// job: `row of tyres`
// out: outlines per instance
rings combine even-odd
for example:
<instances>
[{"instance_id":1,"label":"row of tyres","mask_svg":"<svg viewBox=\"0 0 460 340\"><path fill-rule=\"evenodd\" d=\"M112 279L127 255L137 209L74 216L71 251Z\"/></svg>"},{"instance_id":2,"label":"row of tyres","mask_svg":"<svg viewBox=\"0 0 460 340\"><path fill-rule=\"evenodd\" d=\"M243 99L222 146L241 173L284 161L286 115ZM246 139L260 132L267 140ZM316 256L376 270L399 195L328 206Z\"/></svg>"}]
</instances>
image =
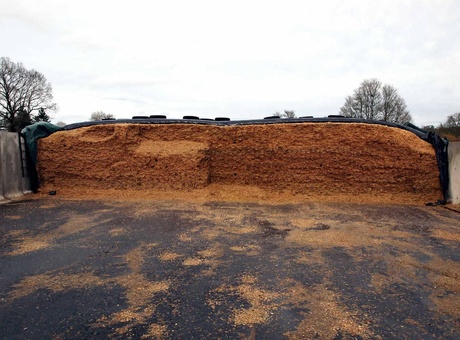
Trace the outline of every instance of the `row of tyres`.
<instances>
[{"instance_id":1,"label":"row of tyres","mask_svg":"<svg viewBox=\"0 0 460 340\"><path fill-rule=\"evenodd\" d=\"M216 121L230 121L230 118L226 117L216 117L215 119L201 118L197 116L192 116L186 115L188 116L183 116L183 119L188 120L197 120ZM144 119L166 119L168 118L164 115L152 115L148 116L133 116L132 118L133 120ZM105 120L117 120L113 118L109 118L107 119L102 119Z\"/></svg>"},{"instance_id":2,"label":"row of tyres","mask_svg":"<svg viewBox=\"0 0 460 340\"><path fill-rule=\"evenodd\" d=\"M183 116L183 119L188 120L195 120L216 121L230 121L231 119L227 117L217 117L213 119L207 118L201 118L197 116L185 115L187 116ZM150 115L148 116L133 116L132 119L167 119L167 115ZM329 115L328 118L347 118L347 117L340 115ZM282 117L278 116L267 116L269 117L264 117L264 119L282 119ZM312 116L303 116L297 118L304 119L308 119L315 118ZM115 118L103 118L102 121L111 121L116 120Z\"/></svg>"}]
</instances>

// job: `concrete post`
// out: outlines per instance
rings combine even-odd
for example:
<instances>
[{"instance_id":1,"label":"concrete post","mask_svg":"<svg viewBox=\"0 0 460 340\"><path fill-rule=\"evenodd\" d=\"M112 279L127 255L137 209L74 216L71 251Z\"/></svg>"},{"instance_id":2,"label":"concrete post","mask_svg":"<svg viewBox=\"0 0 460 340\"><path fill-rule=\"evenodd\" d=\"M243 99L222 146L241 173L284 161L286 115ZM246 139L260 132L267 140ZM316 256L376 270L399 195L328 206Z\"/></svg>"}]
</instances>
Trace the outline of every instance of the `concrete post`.
<instances>
[{"instance_id":1,"label":"concrete post","mask_svg":"<svg viewBox=\"0 0 460 340\"><path fill-rule=\"evenodd\" d=\"M449 177L450 181L449 186L449 201L454 204L460 204L460 142L450 142L448 146L449 173Z\"/></svg>"},{"instance_id":2,"label":"concrete post","mask_svg":"<svg viewBox=\"0 0 460 340\"><path fill-rule=\"evenodd\" d=\"M29 179L23 176L21 157L19 149L19 144L21 141L17 133L13 133L1 131L0 134L0 199L21 196L26 192L30 191Z\"/></svg>"}]
</instances>

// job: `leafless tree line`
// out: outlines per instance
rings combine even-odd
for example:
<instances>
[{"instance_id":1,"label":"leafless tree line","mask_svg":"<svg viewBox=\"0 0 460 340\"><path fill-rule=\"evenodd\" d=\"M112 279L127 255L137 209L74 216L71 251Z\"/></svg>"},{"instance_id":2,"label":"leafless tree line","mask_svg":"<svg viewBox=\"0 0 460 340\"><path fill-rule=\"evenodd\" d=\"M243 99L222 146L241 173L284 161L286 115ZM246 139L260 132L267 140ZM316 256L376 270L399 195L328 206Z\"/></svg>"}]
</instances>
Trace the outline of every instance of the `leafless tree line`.
<instances>
[{"instance_id":1,"label":"leafless tree line","mask_svg":"<svg viewBox=\"0 0 460 340\"><path fill-rule=\"evenodd\" d=\"M387 121L388 122L403 123L412 122L412 118L408 110L404 99L399 95L397 90L392 86L387 84L383 85L378 79L370 79L362 82L359 88L355 89L353 95L345 98L345 103L340 110L340 114L347 117L361 118L366 119Z\"/></svg>"},{"instance_id":2,"label":"leafless tree line","mask_svg":"<svg viewBox=\"0 0 460 340\"><path fill-rule=\"evenodd\" d=\"M421 128L427 131L432 131L437 133L442 136L447 138L451 141L460 141L460 112L458 112L447 116L446 121L440 124L436 127L432 125L424 126Z\"/></svg>"}]
</instances>

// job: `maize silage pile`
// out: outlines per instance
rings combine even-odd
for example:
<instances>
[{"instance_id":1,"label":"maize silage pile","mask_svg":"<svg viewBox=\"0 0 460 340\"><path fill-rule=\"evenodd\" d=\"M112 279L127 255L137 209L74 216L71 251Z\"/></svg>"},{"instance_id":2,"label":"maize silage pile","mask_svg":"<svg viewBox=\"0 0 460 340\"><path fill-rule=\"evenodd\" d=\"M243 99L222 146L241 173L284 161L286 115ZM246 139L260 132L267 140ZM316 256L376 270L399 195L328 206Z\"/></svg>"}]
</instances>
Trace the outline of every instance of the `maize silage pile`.
<instances>
[{"instance_id":1,"label":"maize silage pile","mask_svg":"<svg viewBox=\"0 0 460 340\"><path fill-rule=\"evenodd\" d=\"M179 198L189 192L202 193L212 191L211 197L224 197L226 192L231 192L236 200L251 200L248 193L258 189L266 199L283 196L286 201L312 200L324 198L366 202L418 203L438 200L442 196L439 182L435 151L431 145L410 132L402 129L376 124L327 122L329 123L311 123L236 125L225 126L192 124L118 124L96 125L58 132L39 140L38 157L38 168L42 191L57 190L62 193L67 192L102 195L114 192L118 195L148 195L153 198L161 196L161 192L176 192Z\"/></svg>"}]
</instances>

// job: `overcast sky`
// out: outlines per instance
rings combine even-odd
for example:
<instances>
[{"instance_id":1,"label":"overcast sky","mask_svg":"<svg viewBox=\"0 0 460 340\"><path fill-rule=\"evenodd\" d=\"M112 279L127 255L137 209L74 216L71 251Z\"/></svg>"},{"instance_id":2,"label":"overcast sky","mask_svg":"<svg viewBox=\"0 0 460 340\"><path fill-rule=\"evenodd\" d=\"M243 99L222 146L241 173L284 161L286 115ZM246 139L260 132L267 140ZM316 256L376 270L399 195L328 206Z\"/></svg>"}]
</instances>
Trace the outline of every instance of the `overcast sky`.
<instances>
[{"instance_id":1,"label":"overcast sky","mask_svg":"<svg viewBox=\"0 0 460 340\"><path fill-rule=\"evenodd\" d=\"M129 118L134 115L166 114L170 118L180 118L184 115L196 115L207 118L226 116L235 119L263 118L277 111L294 110L298 116L309 115L320 117L338 113L346 98L364 79L375 78L394 86L405 100L417 125L436 124L445 120L446 116L460 111L460 0L413 1L399 0L331 1L327 0L309 1L218 1L155 1L106 1L0 0L0 55L43 73L52 85L56 102L61 110L53 114L53 121L76 122L88 120L92 112L100 110L114 114L116 118Z\"/></svg>"}]
</instances>

